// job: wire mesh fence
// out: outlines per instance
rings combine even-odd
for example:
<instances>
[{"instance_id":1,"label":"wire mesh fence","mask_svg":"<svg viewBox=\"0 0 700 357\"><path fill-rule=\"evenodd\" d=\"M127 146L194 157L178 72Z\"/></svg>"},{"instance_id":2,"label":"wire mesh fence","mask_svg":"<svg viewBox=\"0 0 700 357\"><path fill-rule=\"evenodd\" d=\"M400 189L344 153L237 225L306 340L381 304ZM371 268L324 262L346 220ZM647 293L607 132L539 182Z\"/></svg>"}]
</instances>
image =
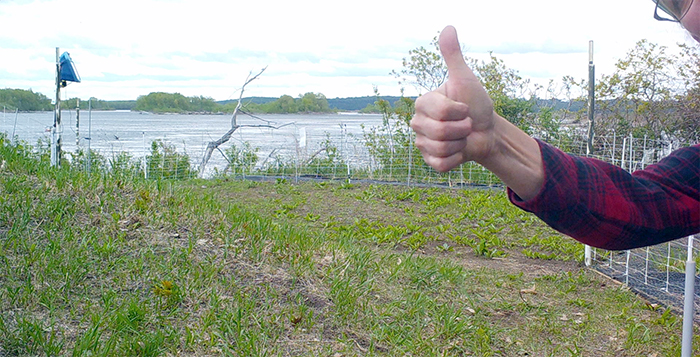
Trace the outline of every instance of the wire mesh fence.
<instances>
[{"instance_id":1,"label":"wire mesh fence","mask_svg":"<svg viewBox=\"0 0 700 357\"><path fill-rule=\"evenodd\" d=\"M625 284L647 298L651 304L661 304L672 307L677 311L683 311L686 265L689 255L699 266L700 260L700 239L695 239L690 247L688 243L688 237L667 243L644 248L619 252L594 249L591 266L602 273ZM617 135L613 132L610 136L595 138L595 150L590 156L617 165L630 172L646 168L649 165L657 162L675 150L692 143L682 143L665 135L653 140L646 137L637 138L630 135ZM696 269L695 276L694 309L695 313L694 318L696 322L700 321L700 277ZM586 156L585 139L582 135L573 140L574 144L569 152L581 156Z\"/></svg>"},{"instance_id":2,"label":"wire mesh fence","mask_svg":"<svg viewBox=\"0 0 700 357\"><path fill-rule=\"evenodd\" d=\"M660 304L671 307L678 312L683 310L686 265L688 253L688 237L667 243L639 249L616 252L595 249L592 267L610 277L627 285L647 298L651 304ZM700 322L700 279L696 271L695 284L694 309L695 313L694 320ZM697 266L700 261L700 247L697 237L693 242L691 254Z\"/></svg>"},{"instance_id":3,"label":"wire mesh fence","mask_svg":"<svg viewBox=\"0 0 700 357\"><path fill-rule=\"evenodd\" d=\"M63 140L66 159L73 165L90 170L106 167L112 174L137 175L153 179L175 179L229 175L238 177L285 178L292 180L314 179L363 180L411 185L472 186L501 186L500 180L477 164L467 163L447 173L438 173L424 163L413 143L413 134L405 126L386 131L376 130L387 125L379 115L273 116L264 118L279 124L289 124L280 129L264 128L240 128L229 142L216 149L203 175L198 171L207 143L215 140L229 128L229 118L225 116L158 115L135 113L101 112L92 117L96 119L87 130L83 112L83 127L76 126L77 113L69 113L64 118ZM669 243L620 253L594 249L593 268L628 285L654 302L682 309L685 265L688 252L687 238ZM655 163L675 149L688 144L675 141L668 137L656 139L611 133L607 136L595 138L593 152L586 153L587 136L580 130L571 130L568 134L548 139L550 143L572 154L592 157L609 162L631 172ZM0 131L29 143L36 143L37 150L47 150L53 113L4 113ZM700 266L700 238L691 247L691 256ZM700 312L700 282L696 271L695 310ZM695 313L695 320L700 322L700 313Z\"/></svg>"}]
</instances>

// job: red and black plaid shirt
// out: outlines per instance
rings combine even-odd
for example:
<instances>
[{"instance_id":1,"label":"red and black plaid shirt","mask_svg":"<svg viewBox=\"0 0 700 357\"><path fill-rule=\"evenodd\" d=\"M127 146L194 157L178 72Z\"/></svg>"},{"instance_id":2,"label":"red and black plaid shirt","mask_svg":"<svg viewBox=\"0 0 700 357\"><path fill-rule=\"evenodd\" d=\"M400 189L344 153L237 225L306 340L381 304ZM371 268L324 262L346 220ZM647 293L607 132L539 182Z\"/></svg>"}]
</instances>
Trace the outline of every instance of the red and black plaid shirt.
<instances>
[{"instance_id":1,"label":"red and black plaid shirt","mask_svg":"<svg viewBox=\"0 0 700 357\"><path fill-rule=\"evenodd\" d=\"M539 140L545 171L545 181L539 195L525 202L509 189L508 194L513 204L536 215L553 228L586 244L611 250L631 249L656 244L691 235L700 232L700 144L677 150L656 164L631 174L621 168L600 160L569 155Z\"/></svg>"}]
</instances>

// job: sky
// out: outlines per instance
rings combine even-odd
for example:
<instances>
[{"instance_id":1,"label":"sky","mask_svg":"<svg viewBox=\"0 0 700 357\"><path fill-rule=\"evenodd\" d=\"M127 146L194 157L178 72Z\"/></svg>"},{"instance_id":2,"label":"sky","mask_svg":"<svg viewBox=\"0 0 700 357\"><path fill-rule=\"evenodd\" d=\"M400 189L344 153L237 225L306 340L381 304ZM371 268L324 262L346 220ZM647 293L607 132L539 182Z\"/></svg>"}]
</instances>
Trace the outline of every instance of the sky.
<instances>
[{"instance_id":1,"label":"sky","mask_svg":"<svg viewBox=\"0 0 700 357\"><path fill-rule=\"evenodd\" d=\"M696 44L678 24L659 22L653 19L654 3L649 0L594 0L573 2L560 0L442 1L295 1L127 0L106 2L91 0L0 0L0 88L32 89L54 99L56 46L70 54L82 79L82 83L73 83L63 90L62 98L96 98L106 100L132 100L152 92L180 93L187 96L204 96L218 100L237 99L241 86L249 74L267 66L263 75L247 87L244 96L296 96L309 92L322 93L329 98L373 95L374 86L384 95L400 95L401 87L389 72L401 69L403 59L410 50L422 46L429 47L432 39L447 25L455 25L466 56L484 60L490 51L523 77L541 85L568 75L580 79L587 78L589 39L594 41L596 74L611 74L616 63L642 39L670 47L680 43ZM405 90L406 95L419 95L420 91L408 85Z\"/></svg>"}]
</instances>

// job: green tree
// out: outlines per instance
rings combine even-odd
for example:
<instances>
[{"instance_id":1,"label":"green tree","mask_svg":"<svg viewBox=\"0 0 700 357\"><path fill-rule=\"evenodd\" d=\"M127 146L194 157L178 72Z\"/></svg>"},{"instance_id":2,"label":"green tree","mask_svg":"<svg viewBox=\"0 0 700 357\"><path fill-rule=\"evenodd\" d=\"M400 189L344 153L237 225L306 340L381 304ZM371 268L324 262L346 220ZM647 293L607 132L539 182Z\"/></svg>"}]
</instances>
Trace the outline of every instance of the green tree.
<instances>
[{"instance_id":1,"label":"green tree","mask_svg":"<svg viewBox=\"0 0 700 357\"><path fill-rule=\"evenodd\" d=\"M179 93L178 93L153 92L145 96L138 97L134 110L151 112L156 113L179 113L191 111L191 100Z\"/></svg>"},{"instance_id":2,"label":"green tree","mask_svg":"<svg viewBox=\"0 0 700 357\"><path fill-rule=\"evenodd\" d=\"M309 92L300 97L298 104L299 111L309 113L323 113L332 112L329 106L327 99L324 94L319 93L315 93Z\"/></svg>"},{"instance_id":3,"label":"green tree","mask_svg":"<svg viewBox=\"0 0 700 357\"><path fill-rule=\"evenodd\" d=\"M597 110L600 118L596 124L596 136L613 131L623 135L631 134L637 137L646 135L652 138L659 137L663 131L681 139L693 141L698 139L698 106L700 87L700 59L698 47L680 46L680 54L675 54L666 47L642 39L621 59L616 63L615 70L611 75L603 75L596 87Z\"/></svg>"},{"instance_id":4,"label":"green tree","mask_svg":"<svg viewBox=\"0 0 700 357\"><path fill-rule=\"evenodd\" d=\"M381 112L380 108L375 104L368 104L366 107L360 110L360 113L367 114L380 114Z\"/></svg>"},{"instance_id":5,"label":"green tree","mask_svg":"<svg viewBox=\"0 0 700 357\"><path fill-rule=\"evenodd\" d=\"M197 112L206 112L208 113L215 112L220 109L221 106L215 102L213 98L201 96L195 96L193 97L188 97L189 102L188 105L190 111Z\"/></svg>"},{"instance_id":6,"label":"green tree","mask_svg":"<svg viewBox=\"0 0 700 357\"><path fill-rule=\"evenodd\" d=\"M43 94L34 92L30 88L29 90L17 89L11 89L8 88L4 89L0 89L0 106L7 108L5 109L24 111L43 111L52 110L53 107L50 99Z\"/></svg>"},{"instance_id":7,"label":"green tree","mask_svg":"<svg viewBox=\"0 0 700 357\"><path fill-rule=\"evenodd\" d=\"M503 61L490 53L490 58L488 62L484 61L478 62L472 59L466 59L472 63L474 73L481 82L489 95L493 101L495 111L511 122L527 132L531 129L535 101L533 97L526 99L527 93L529 89L529 81L522 78L517 71L507 67Z\"/></svg>"},{"instance_id":8,"label":"green tree","mask_svg":"<svg viewBox=\"0 0 700 357\"><path fill-rule=\"evenodd\" d=\"M431 46L435 50L429 50L422 46L409 51L409 57L403 58L402 65L403 68L398 72L394 71L390 72L399 79L399 84L402 85L408 83L419 89L423 89L427 91L433 91L443 84L447 78L447 67L443 60L439 50L438 38L436 35L431 42Z\"/></svg>"},{"instance_id":9,"label":"green tree","mask_svg":"<svg viewBox=\"0 0 700 357\"><path fill-rule=\"evenodd\" d=\"M700 107L700 46L694 46L680 45L681 51L679 58L679 73L683 81L683 91L676 96L675 110L679 118L668 131L675 133L687 142L700 142Z\"/></svg>"},{"instance_id":10,"label":"green tree","mask_svg":"<svg viewBox=\"0 0 700 357\"><path fill-rule=\"evenodd\" d=\"M279 98L277 102L278 102L280 110L283 113L294 113L298 112L298 108L294 98L288 95L284 95Z\"/></svg>"},{"instance_id":11,"label":"green tree","mask_svg":"<svg viewBox=\"0 0 700 357\"><path fill-rule=\"evenodd\" d=\"M288 95L283 95L278 99L272 102L266 103L259 106L259 111L265 113L296 113L299 111L298 106L294 98Z\"/></svg>"}]
</instances>

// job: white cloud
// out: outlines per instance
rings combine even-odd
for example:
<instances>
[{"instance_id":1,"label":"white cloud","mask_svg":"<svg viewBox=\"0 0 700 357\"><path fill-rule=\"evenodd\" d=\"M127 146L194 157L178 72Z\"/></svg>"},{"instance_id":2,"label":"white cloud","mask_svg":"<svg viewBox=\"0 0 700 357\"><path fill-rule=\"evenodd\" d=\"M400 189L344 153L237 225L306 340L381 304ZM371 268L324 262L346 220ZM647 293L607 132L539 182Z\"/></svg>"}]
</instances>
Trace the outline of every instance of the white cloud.
<instances>
[{"instance_id":1,"label":"white cloud","mask_svg":"<svg viewBox=\"0 0 700 357\"><path fill-rule=\"evenodd\" d=\"M234 93L249 71L268 65L266 74L248 90L251 95L278 96L285 94L295 95L311 91L323 93L330 97L372 95L372 85L379 85L384 94L398 94L399 88L389 72L400 67L401 59L413 48L429 45L431 39L447 24L455 25L469 55L479 57L490 50L523 75L541 83L567 75L586 77L588 40L595 40L598 73L609 73L615 63L641 38L667 45L689 40L677 26L652 20L653 4L635 0L572 2L553 0L488 2L472 0L445 3L435 2L422 7L400 3L360 0L350 3L330 3L326 1L263 1L249 2L130 0L108 3L83 0L0 1L0 56L4 64L0 74L0 87L32 88L51 97L53 90L53 69L56 46L70 52L83 79L83 83L71 85L69 94L86 98L92 96L104 99L132 99L152 91L168 91L226 99Z\"/></svg>"}]
</instances>

